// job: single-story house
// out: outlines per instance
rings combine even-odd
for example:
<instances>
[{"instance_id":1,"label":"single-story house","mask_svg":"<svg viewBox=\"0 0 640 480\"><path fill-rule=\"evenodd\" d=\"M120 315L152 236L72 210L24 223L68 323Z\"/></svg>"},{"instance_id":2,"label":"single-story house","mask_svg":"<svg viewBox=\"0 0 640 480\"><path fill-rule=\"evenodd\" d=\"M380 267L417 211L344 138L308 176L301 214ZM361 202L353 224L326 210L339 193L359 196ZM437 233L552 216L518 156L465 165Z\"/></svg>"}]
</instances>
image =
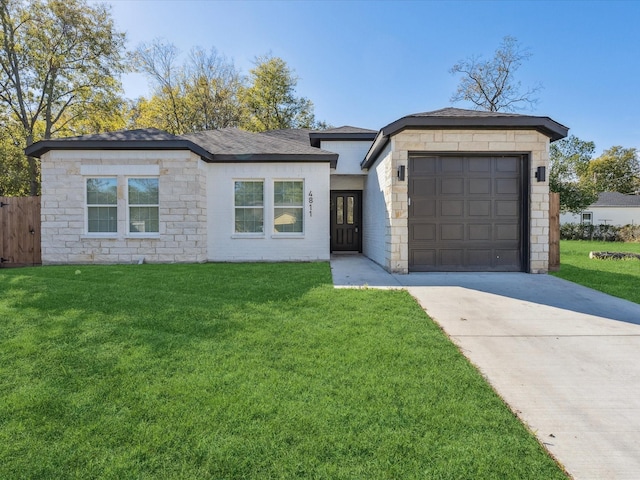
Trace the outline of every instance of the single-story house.
<instances>
[{"instance_id":1,"label":"single-story house","mask_svg":"<svg viewBox=\"0 0 640 480\"><path fill-rule=\"evenodd\" d=\"M606 224L619 226L640 224L640 195L634 194L623 194L616 192L604 192L599 194L597 201L590 205L583 211L579 213L566 212L560 215L560 224L572 223L597 225Z\"/></svg>"},{"instance_id":2,"label":"single-story house","mask_svg":"<svg viewBox=\"0 0 640 480\"><path fill-rule=\"evenodd\" d=\"M377 131L347 126L320 131L286 130L253 133L231 128L177 136L153 128L41 141L27 148L25 153L42 159L42 264L149 262L328 261L332 252L361 252L391 272L454 271L521 271L534 273L547 272L549 247L549 190L545 172L550 142L566 137L569 129L548 117L449 108L402 117Z\"/></svg>"}]
</instances>

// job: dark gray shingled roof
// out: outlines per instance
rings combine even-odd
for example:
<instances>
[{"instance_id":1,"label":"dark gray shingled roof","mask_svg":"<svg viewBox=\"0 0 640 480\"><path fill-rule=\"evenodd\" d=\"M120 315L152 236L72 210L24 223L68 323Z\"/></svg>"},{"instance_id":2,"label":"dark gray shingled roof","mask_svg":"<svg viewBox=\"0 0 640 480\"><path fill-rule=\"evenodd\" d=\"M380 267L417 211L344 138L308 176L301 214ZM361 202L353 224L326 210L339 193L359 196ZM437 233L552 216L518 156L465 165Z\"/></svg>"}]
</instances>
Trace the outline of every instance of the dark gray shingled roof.
<instances>
[{"instance_id":1,"label":"dark gray shingled roof","mask_svg":"<svg viewBox=\"0 0 640 480\"><path fill-rule=\"evenodd\" d=\"M315 147L320 147L320 143L322 140L333 141L350 141L354 140L367 141L372 141L376 138L377 131L373 130L350 126L342 126L325 130L313 131L309 134L311 145Z\"/></svg>"},{"instance_id":2,"label":"dark gray shingled roof","mask_svg":"<svg viewBox=\"0 0 640 480\"><path fill-rule=\"evenodd\" d=\"M313 131L313 133L322 134L332 134L336 133L341 134L366 133L371 133L376 134L378 130L374 130L356 127L350 126L343 126L339 127L322 130Z\"/></svg>"},{"instance_id":3,"label":"dark gray shingled roof","mask_svg":"<svg viewBox=\"0 0 640 480\"><path fill-rule=\"evenodd\" d=\"M281 129L277 130L273 130L262 132L259 134L277 138L282 138L294 141L297 141L306 145L310 145L309 133L312 131L308 129Z\"/></svg>"},{"instance_id":4,"label":"dark gray shingled roof","mask_svg":"<svg viewBox=\"0 0 640 480\"><path fill-rule=\"evenodd\" d=\"M478 117L482 118L495 117L521 117L521 114L502 112L495 112L476 110L463 109L451 107L448 107L437 110L426 112L412 114L411 117L460 117Z\"/></svg>"},{"instance_id":5,"label":"dark gray shingled roof","mask_svg":"<svg viewBox=\"0 0 640 480\"><path fill-rule=\"evenodd\" d=\"M121 150L190 150L208 162L265 161L329 161L334 168L339 155L319 148L322 140L343 141L353 140L374 141L361 165L368 168L391 136L407 128L429 129L433 128L534 129L548 136L553 141L563 138L569 133L567 128L549 118L498 112L489 112L451 108L409 115L389 124L379 131L349 126L343 126L320 131L313 131L302 129L286 129L257 133L253 133L233 128L208 131L179 136L156 129L140 129L41 141L24 149L27 155L38 157L52 149Z\"/></svg>"},{"instance_id":6,"label":"dark gray shingled roof","mask_svg":"<svg viewBox=\"0 0 640 480\"><path fill-rule=\"evenodd\" d=\"M24 150L27 156L39 157L50 150L65 149L100 150L190 150L206 161L212 161L211 154L200 146L186 139L154 128L127 130L80 136L46 140L35 143Z\"/></svg>"},{"instance_id":7,"label":"dark gray shingled roof","mask_svg":"<svg viewBox=\"0 0 640 480\"><path fill-rule=\"evenodd\" d=\"M303 141L290 139L280 135L263 135L232 128L208 131L178 136L157 129L149 128L105 133L40 141L24 150L27 155L38 157L50 150L59 149L104 150L191 150L207 162L262 161L328 161L334 168L337 162L338 154L311 147L307 137L306 146Z\"/></svg>"},{"instance_id":8,"label":"dark gray shingled roof","mask_svg":"<svg viewBox=\"0 0 640 480\"><path fill-rule=\"evenodd\" d=\"M448 128L452 129L465 128L490 129L534 129L549 137L552 142L566 137L568 133L568 128L548 117L533 116L500 112L491 112L448 107L433 111L412 114L401 118L387 125L379 131L373 144L362 163L362 168L367 168L373 163L380 152L385 146L389 138L407 128L420 129L435 129Z\"/></svg>"},{"instance_id":9,"label":"dark gray shingled roof","mask_svg":"<svg viewBox=\"0 0 640 480\"><path fill-rule=\"evenodd\" d=\"M205 149L213 154L213 161L233 162L242 161L282 161L286 160L305 161L330 161L333 168L337 162L338 154L310 146L298 141L280 137L253 133L234 128L225 128L225 129L200 132L182 136Z\"/></svg>"},{"instance_id":10,"label":"dark gray shingled roof","mask_svg":"<svg viewBox=\"0 0 640 480\"><path fill-rule=\"evenodd\" d=\"M324 130L290 129L273 130L259 133L264 135L298 141L314 147L320 148L320 140L335 140L339 141L352 140L367 140L372 141L377 133L377 130L373 130L350 126L341 126L343 127L332 128Z\"/></svg>"},{"instance_id":11,"label":"dark gray shingled roof","mask_svg":"<svg viewBox=\"0 0 640 480\"><path fill-rule=\"evenodd\" d=\"M81 142L104 141L169 141L180 140L180 137L159 129L153 128L146 128L142 129L124 130L70 137L62 139L55 139L51 141L74 141Z\"/></svg>"},{"instance_id":12,"label":"dark gray shingled roof","mask_svg":"<svg viewBox=\"0 0 640 480\"><path fill-rule=\"evenodd\" d=\"M640 195L626 194L615 192L604 192L599 194L598 200L590 206L607 207L640 207Z\"/></svg>"},{"instance_id":13,"label":"dark gray shingled roof","mask_svg":"<svg viewBox=\"0 0 640 480\"><path fill-rule=\"evenodd\" d=\"M457 128L470 128L468 127L493 129L500 128L533 128L548 136L553 141L566 137L569 129L548 117L534 116L510 113L461 109L449 107L433 111L411 114L393 122L380 130L386 135L392 135L408 127L423 127L440 128L444 127Z\"/></svg>"}]
</instances>

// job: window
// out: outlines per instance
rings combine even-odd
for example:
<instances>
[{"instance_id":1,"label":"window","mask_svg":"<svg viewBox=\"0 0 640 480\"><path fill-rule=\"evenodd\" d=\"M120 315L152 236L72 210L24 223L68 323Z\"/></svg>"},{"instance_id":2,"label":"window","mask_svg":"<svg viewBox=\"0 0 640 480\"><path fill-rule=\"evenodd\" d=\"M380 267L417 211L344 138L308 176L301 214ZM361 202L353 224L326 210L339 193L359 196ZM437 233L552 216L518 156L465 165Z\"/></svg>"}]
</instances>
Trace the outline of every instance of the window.
<instances>
[{"instance_id":1,"label":"window","mask_svg":"<svg viewBox=\"0 0 640 480\"><path fill-rule=\"evenodd\" d=\"M354 214L355 208L355 197L352 195L341 195L336 197L336 224L341 225L345 224L352 225L355 223L355 218ZM345 206L345 197L347 201Z\"/></svg>"},{"instance_id":2,"label":"window","mask_svg":"<svg viewBox=\"0 0 640 480\"><path fill-rule=\"evenodd\" d=\"M159 233L159 182L158 178L128 178L128 185L129 225L129 233L134 234L155 233Z\"/></svg>"},{"instance_id":3,"label":"window","mask_svg":"<svg viewBox=\"0 0 640 480\"><path fill-rule=\"evenodd\" d=\"M234 187L235 219L235 233L264 233L264 181L251 181L236 181Z\"/></svg>"},{"instance_id":4,"label":"window","mask_svg":"<svg viewBox=\"0 0 640 480\"><path fill-rule=\"evenodd\" d=\"M117 178L87 178L86 184L87 218L87 233L117 233Z\"/></svg>"},{"instance_id":5,"label":"window","mask_svg":"<svg viewBox=\"0 0 640 480\"><path fill-rule=\"evenodd\" d=\"M582 212L581 217L581 223L587 225L591 225L592 223L592 212Z\"/></svg>"},{"instance_id":6,"label":"window","mask_svg":"<svg viewBox=\"0 0 640 480\"><path fill-rule=\"evenodd\" d=\"M274 182L274 231L277 233L303 233L304 206L303 197L303 181L278 181Z\"/></svg>"}]
</instances>

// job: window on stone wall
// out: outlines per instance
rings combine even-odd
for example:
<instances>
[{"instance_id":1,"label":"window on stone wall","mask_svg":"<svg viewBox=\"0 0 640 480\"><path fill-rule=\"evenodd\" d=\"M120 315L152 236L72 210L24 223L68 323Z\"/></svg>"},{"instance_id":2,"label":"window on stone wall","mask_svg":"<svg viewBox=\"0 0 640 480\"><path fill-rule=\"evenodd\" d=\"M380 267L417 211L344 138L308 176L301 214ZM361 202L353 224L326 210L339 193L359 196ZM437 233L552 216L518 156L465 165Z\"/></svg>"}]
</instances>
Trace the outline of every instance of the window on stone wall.
<instances>
[{"instance_id":1,"label":"window on stone wall","mask_svg":"<svg viewBox=\"0 0 640 480\"><path fill-rule=\"evenodd\" d=\"M117 178L87 178L86 183L87 219L87 233L117 233Z\"/></svg>"},{"instance_id":2,"label":"window on stone wall","mask_svg":"<svg viewBox=\"0 0 640 480\"><path fill-rule=\"evenodd\" d=\"M159 233L159 178L128 178L128 202L129 224L129 233L134 234Z\"/></svg>"},{"instance_id":3,"label":"window on stone wall","mask_svg":"<svg viewBox=\"0 0 640 480\"><path fill-rule=\"evenodd\" d=\"M294 180L290 181L274 181L274 229L275 233L303 233L304 204L304 190L303 181L299 180Z\"/></svg>"},{"instance_id":4,"label":"window on stone wall","mask_svg":"<svg viewBox=\"0 0 640 480\"><path fill-rule=\"evenodd\" d=\"M235 222L235 233L264 233L264 182L260 180L254 180L246 181L235 181L234 188Z\"/></svg>"}]
</instances>

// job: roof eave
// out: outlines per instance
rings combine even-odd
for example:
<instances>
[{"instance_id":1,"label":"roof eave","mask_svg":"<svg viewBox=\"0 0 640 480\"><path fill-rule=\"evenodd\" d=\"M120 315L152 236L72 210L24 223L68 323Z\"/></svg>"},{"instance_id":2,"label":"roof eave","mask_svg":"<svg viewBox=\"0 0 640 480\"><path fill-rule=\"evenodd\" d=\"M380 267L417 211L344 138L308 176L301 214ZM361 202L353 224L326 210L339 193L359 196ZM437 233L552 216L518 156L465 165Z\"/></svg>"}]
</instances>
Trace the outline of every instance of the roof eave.
<instances>
[{"instance_id":1,"label":"roof eave","mask_svg":"<svg viewBox=\"0 0 640 480\"><path fill-rule=\"evenodd\" d=\"M374 140L377 134L376 132L333 133L314 132L310 132L309 135L311 146L319 148L321 140L342 141L365 141Z\"/></svg>"},{"instance_id":2,"label":"roof eave","mask_svg":"<svg viewBox=\"0 0 640 480\"><path fill-rule=\"evenodd\" d=\"M35 143L24 149L27 156L39 158L44 154L52 150L162 150L189 150L199 156L203 161L213 161L212 154L194 143L186 140L155 140L137 141L129 140L121 141L105 140L66 142L62 139L46 140Z\"/></svg>"},{"instance_id":3,"label":"roof eave","mask_svg":"<svg viewBox=\"0 0 640 480\"><path fill-rule=\"evenodd\" d=\"M380 152L384 149L388 142L390 136L383 134L385 133L381 130L377 135L360 165L361 169L368 169L374 163L378 156Z\"/></svg>"},{"instance_id":4,"label":"roof eave","mask_svg":"<svg viewBox=\"0 0 640 480\"><path fill-rule=\"evenodd\" d=\"M552 142L566 137L569 129L563 125L547 117L519 116L473 117L428 117L408 116L400 119L384 127L381 131L386 135L390 136L408 128L463 128L498 129L504 128L517 129L534 129L548 136Z\"/></svg>"},{"instance_id":5,"label":"roof eave","mask_svg":"<svg viewBox=\"0 0 640 480\"><path fill-rule=\"evenodd\" d=\"M510 116L500 117L428 117L408 116L395 121L381 129L364 159L361 163L361 168L369 168L385 145L390 137L406 129L412 128L421 129L434 129L447 128L456 129L473 128L493 130L498 129L534 129L547 136L553 142L566 137L569 129L563 125L547 117Z\"/></svg>"}]
</instances>

